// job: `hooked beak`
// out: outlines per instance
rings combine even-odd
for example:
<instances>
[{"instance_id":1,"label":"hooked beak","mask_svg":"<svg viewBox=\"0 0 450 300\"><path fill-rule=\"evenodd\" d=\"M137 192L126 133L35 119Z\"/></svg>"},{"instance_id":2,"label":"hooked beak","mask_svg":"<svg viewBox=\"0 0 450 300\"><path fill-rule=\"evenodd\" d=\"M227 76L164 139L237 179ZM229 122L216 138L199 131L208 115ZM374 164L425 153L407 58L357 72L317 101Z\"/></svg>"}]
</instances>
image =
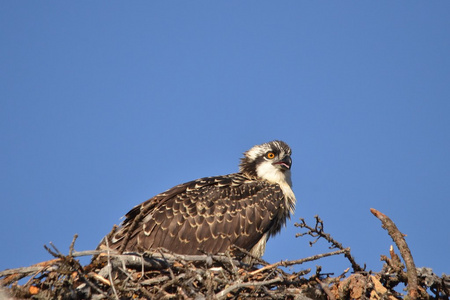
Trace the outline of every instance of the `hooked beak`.
<instances>
[{"instance_id":1,"label":"hooked beak","mask_svg":"<svg viewBox=\"0 0 450 300\"><path fill-rule=\"evenodd\" d=\"M274 163L274 164L278 165L283 169L288 170L290 169L292 164L292 160L290 156L288 155L286 155L283 159L279 161Z\"/></svg>"}]
</instances>

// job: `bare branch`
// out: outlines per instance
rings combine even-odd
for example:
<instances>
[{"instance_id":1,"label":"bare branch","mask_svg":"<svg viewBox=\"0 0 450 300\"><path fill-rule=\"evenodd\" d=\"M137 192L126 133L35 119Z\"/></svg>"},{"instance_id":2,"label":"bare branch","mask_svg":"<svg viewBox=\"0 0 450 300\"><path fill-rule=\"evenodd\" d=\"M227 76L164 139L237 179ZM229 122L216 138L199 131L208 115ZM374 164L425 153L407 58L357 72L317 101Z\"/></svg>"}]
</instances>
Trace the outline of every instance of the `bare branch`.
<instances>
[{"instance_id":1,"label":"bare branch","mask_svg":"<svg viewBox=\"0 0 450 300\"><path fill-rule=\"evenodd\" d=\"M217 299L221 299L226 298L227 294L235 290L240 289L246 287L252 287L265 285L269 285L284 280L281 278L275 278L275 279L264 281L247 282L243 283L244 282L238 282L226 288L215 295Z\"/></svg>"},{"instance_id":2,"label":"bare branch","mask_svg":"<svg viewBox=\"0 0 450 300\"><path fill-rule=\"evenodd\" d=\"M117 300L119 299L116 289L114 285L114 279L112 275L112 271L111 258L110 252L109 243L108 239L105 239L105 243L107 248L107 259L108 265L107 263L108 273L112 289Z\"/></svg>"},{"instance_id":3,"label":"bare branch","mask_svg":"<svg viewBox=\"0 0 450 300\"><path fill-rule=\"evenodd\" d=\"M329 248L331 249L337 248L343 250L344 250L342 244L333 239L330 234L324 232L324 226L323 222L318 215L315 216L316 222L314 228L307 225L303 218L300 219L301 223L295 223L294 226L308 229L308 231L304 233L300 233L295 236L298 237L306 235L309 235L316 238L314 241L310 242L310 246L317 242L320 238L323 238L333 245ZM354 271L354 272L358 272L365 270L358 265L352 255L350 254L350 250L345 253L345 256L350 262ZM351 248L345 248L346 250Z\"/></svg>"},{"instance_id":4,"label":"bare branch","mask_svg":"<svg viewBox=\"0 0 450 300\"><path fill-rule=\"evenodd\" d=\"M72 255L74 251L74 248L75 242L78 237L78 234L75 234L73 238L72 242L69 249L69 256L73 256Z\"/></svg>"},{"instance_id":5,"label":"bare branch","mask_svg":"<svg viewBox=\"0 0 450 300\"><path fill-rule=\"evenodd\" d=\"M388 217L375 209L371 208L370 210L372 214L378 218L382 223L382 228L386 229L393 240L399 249L400 253L404 260L406 265L407 270L408 284L408 294L411 299L416 299L419 297L417 272L416 269L415 264L408 246L404 238L404 236L398 229L394 222Z\"/></svg>"},{"instance_id":6,"label":"bare branch","mask_svg":"<svg viewBox=\"0 0 450 300\"><path fill-rule=\"evenodd\" d=\"M254 275L263 271L281 266L285 267L293 265L302 264L306 262L317 260L321 258L322 258L335 255L344 254L348 251L350 250L350 248L346 248L346 249L336 251L323 254L320 254L306 258L296 260L288 261L282 261L269 265L265 266L250 273L252 275Z\"/></svg>"},{"instance_id":7,"label":"bare branch","mask_svg":"<svg viewBox=\"0 0 450 300\"><path fill-rule=\"evenodd\" d=\"M242 263L240 254L252 258L244 249L233 249L228 253L217 255L204 254L200 255L180 255L161 248L142 253L122 253L108 247L110 240L104 241L100 250L75 252L76 234L72 241L68 255L64 255L52 244L45 247L54 259L25 268L19 268L0 272L2 289L17 299L94 299L255 299L328 299L334 300L353 299L382 299L394 300L404 298L393 289L397 283L409 283L405 269L398 255L391 248L389 257L384 255L382 260L386 261L381 272L360 272L353 274L347 274L349 267L337 277L333 273L322 272L322 266L316 266L316 272L308 277L304 276L311 273L310 269L294 272L289 268L283 268L321 259L328 256L344 254L349 256L350 248L344 248L328 234L323 232L323 221L316 217L316 226L310 227L302 220L302 227L310 231L301 235L309 234L315 238L313 244L320 238L324 238L333 245L329 248L342 248L332 252L314 255L310 257L270 264L263 260L255 258L255 264ZM450 282L448 275L440 277L433 274L430 269L422 268L417 278L419 298L430 299L426 292L427 286L434 295L434 299L448 299ZM93 254L96 258L89 264L83 267L76 258ZM18 280L27 276L29 281L22 285ZM352 266L355 271L357 265L353 262Z\"/></svg>"}]
</instances>

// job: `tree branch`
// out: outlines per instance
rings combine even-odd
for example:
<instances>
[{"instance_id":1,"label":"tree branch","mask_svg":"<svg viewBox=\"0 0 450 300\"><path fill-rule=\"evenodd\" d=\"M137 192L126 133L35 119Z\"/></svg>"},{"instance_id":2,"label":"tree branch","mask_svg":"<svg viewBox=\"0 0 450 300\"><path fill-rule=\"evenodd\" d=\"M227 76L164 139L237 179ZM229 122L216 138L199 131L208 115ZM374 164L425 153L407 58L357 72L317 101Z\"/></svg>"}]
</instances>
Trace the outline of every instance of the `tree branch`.
<instances>
[{"instance_id":1,"label":"tree branch","mask_svg":"<svg viewBox=\"0 0 450 300\"><path fill-rule=\"evenodd\" d=\"M411 299L416 299L419 297L418 286L418 281L416 267L409 248L404 238L404 236L399 230L393 221L388 217L382 213L375 209L371 208L370 210L373 215L379 219L382 223L382 228L387 230L389 234L397 246L403 259L404 259L406 265L408 282L408 294Z\"/></svg>"}]
</instances>

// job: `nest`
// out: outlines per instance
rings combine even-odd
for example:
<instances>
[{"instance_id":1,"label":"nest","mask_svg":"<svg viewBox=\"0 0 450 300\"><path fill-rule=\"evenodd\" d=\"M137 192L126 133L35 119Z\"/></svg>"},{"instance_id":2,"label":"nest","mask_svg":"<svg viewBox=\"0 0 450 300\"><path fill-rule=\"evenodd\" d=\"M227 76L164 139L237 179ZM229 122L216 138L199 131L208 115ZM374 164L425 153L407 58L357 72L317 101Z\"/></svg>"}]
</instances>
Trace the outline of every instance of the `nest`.
<instances>
[{"instance_id":1,"label":"nest","mask_svg":"<svg viewBox=\"0 0 450 300\"><path fill-rule=\"evenodd\" d=\"M316 216L316 226L308 226L304 220L295 225L307 231L296 236L308 235L314 237L311 246L319 239L327 239L334 251L292 261L282 261L272 264L253 257L253 264L246 264L227 253L220 255L180 255L163 249L142 253L121 253L108 249L78 252L74 250L76 235L67 255L62 254L53 244L44 247L55 258L29 267L0 271L0 298L24 299L180 299L390 299L449 299L450 277L445 275L439 277L427 268L416 268L403 237L390 219L374 209L373 214L378 217L398 246L404 265L391 246L389 256L380 256L385 263L381 272L367 271L356 263L350 252L350 248L345 248L328 234L323 231L323 221ZM319 265L315 271L308 269L298 272L287 271L284 267L297 266L309 261L313 261L335 255L343 255L349 260L349 268L339 275L323 273ZM82 256L94 256L90 264L82 266L78 259ZM405 284L407 292L406 296L397 291L398 284ZM244 253L245 249L234 249Z\"/></svg>"}]
</instances>

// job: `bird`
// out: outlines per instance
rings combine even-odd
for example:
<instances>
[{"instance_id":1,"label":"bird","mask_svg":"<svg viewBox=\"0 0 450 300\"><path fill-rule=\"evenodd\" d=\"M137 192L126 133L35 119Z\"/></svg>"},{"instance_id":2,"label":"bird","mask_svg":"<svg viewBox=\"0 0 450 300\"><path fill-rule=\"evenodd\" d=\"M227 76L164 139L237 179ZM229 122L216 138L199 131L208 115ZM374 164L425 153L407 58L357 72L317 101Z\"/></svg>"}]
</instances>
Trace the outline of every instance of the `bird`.
<instances>
[{"instance_id":1,"label":"bird","mask_svg":"<svg viewBox=\"0 0 450 300\"><path fill-rule=\"evenodd\" d=\"M291 148L284 141L275 140L257 145L246 151L240 161L239 172L221 176L205 177L178 185L165 191L134 207L126 214L123 222L115 231L104 237L100 245L124 252L144 252L162 248L180 255L222 254L229 251L239 256L237 249L244 249L248 253L240 252L241 257L246 260L262 257L265 251L267 240L279 233L295 210L296 199L292 189L291 172L292 161L291 156Z\"/></svg>"}]
</instances>

